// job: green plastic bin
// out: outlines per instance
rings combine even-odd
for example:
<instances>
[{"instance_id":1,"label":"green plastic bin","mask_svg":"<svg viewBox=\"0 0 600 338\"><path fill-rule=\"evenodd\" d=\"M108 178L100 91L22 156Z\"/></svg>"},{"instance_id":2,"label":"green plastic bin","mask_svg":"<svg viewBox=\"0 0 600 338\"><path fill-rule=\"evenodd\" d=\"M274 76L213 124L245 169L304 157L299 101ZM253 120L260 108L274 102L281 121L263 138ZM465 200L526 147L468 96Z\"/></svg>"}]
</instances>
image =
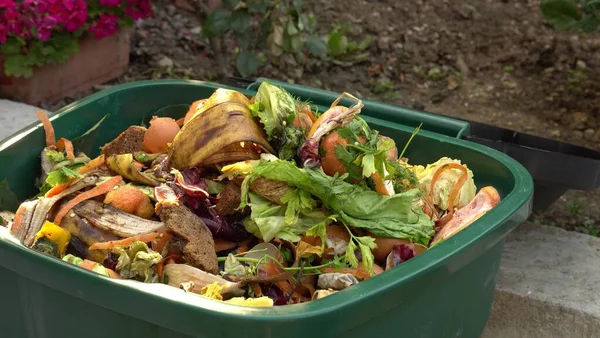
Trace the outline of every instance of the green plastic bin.
<instances>
[{"instance_id":1,"label":"green plastic bin","mask_svg":"<svg viewBox=\"0 0 600 338\"><path fill-rule=\"evenodd\" d=\"M168 286L110 279L30 250L7 238L5 228L0 228L0 320L3 337L210 337L361 337L380 335L411 337L478 337L484 329L490 312L496 279L506 235L531 214L532 179L523 167L503 153L440 133L424 130L416 136L406 154L413 163L426 164L444 156L460 159L472 169L478 186L494 185L504 199L498 206L467 228L436 247L388 272L321 300L303 304L269 308L250 308L231 305L189 294ZM73 138L85 132L106 114L111 116L101 125L89 156L98 155L98 147L111 140L129 125L139 124L142 118L168 105L185 104L208 96L221 85L205 82L168 80L131 83L114 87L64 107L51 119L58 137ZM34 182L39 173L39 154L44 145L44 134L40 123L25 128L0 144L0 181L6 178L20 200L36 194ZM367 118L372 126L402 145L408 140L413 128L387 119L388 115L372 115ZM440 118L437 122L441 131L447 121ZM313 103L318 100L319 92L314 91ZM254 95L252 90L242 90L245 94ZM435 118L428 122L435 126Z\"/></svg>"}]
</instances>

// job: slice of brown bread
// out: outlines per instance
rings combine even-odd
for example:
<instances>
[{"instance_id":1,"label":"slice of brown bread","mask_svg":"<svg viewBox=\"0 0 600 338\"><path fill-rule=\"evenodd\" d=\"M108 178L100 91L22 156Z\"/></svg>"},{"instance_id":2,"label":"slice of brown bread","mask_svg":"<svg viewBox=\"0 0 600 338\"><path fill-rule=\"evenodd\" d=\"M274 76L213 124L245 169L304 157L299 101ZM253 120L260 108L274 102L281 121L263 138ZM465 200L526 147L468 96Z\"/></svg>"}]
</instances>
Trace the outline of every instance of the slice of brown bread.
<instances>
[{"instance_id":1,"label":"slice of brown bread","mask_svg":"<svg viewBox=\"0 0 600 338\"><path fill-rule=\"evenodd\" d=\"M225 186L219 195L219 199L215 206L215 210L219 216L225 216L230 215L236 212L241 202L241 190L239 186L233 182L229 181Z\"/></svg>"},{"instance_id":2,"label":"slice of brown bread","mask_svg":"<svg viewBox=\"0 0 600 338\"><path fill-rule=\"evenodd\" d=\"M102 154L106 156L110 156L120 154L132 153L142 151L143 145L143 141L146 130L146 128L139 126L131 126L123 132L116 138L112 141L104 145L101 149Z\"/></svg>"},{"instance_id":3,"label":"slice of brown bread","mask_svg":"<svg viewBox=\"0 0 600 338\"><path fill-rule=\"evenodd\" d=\"M183 251L184 259L191 265L204 271L214 274L218 274L218 264L214 241L212 234L203 221L186 207L175 202L162 202L157 205L157 213L168 230L187 241Z\"/></svg>"}]
</instances>

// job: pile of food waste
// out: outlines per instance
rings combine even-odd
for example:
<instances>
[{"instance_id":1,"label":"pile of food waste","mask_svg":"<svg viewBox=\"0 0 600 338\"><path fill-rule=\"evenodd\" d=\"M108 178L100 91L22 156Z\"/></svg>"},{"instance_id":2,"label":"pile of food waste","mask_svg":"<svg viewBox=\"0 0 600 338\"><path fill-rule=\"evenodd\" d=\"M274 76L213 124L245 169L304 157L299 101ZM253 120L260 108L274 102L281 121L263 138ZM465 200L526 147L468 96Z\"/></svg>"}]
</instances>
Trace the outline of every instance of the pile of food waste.
<instances>
[{"instance_id":1,"label":"pile of food waste","mask_svg":"<svg viewBox=\"0 0 600 338\"><path fill-rule=\"evenodd\" d=\"M43 112L37 112L46 133L46 145L41 152L40 194L20 204L15 214L2 213L11 234L29 248L110 278L134 280L143 283L163 283L192 294L234 304L252 306L277 306L314 301L338 292L393 269L459 232L498 204L501 198L495 188L488 186L477 191L472 171L458 159L444 158L425 166L410 164L393 140L372 129L360 116L362 101L347 93L342 94L326 111L319 113L310 104L300 101L281 88L265 82L251 98L235 90L218 89L208 98L191 103L188 112L178 120L166 117L153 117L147 125L133 125L100 149L100 155L93 159L74 149L73 142L64 138L56 139L51 122ZM343 97L352 100L352 106L339 105Z\"/></svg>"}]
</instances>

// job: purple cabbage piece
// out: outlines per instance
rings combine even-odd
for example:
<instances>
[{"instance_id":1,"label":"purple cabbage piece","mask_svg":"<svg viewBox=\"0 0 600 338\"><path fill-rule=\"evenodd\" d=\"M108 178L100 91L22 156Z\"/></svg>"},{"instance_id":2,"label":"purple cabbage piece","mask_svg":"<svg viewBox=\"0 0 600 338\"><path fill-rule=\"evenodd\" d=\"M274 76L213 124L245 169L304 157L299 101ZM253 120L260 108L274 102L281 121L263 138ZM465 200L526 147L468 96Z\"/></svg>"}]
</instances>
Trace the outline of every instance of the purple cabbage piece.
<instances>
[{"instance_id":1,"label":"purple cabbage piece","mask_svg":"<svg viewBox=\"0 0 600 338\"><path fill-rule=\"evenodd\" d=\"M288 301L288 299L285 294L280 288L273 284L260 284L261 290L264 296L268 297L268 298L272 299L275 306L286 305Z\"/></svg>"},{"instance_id":2,"label":"purple cabbage piece","mask_svg":"<svg viewBox=\"0 0 600 338\"><path fill-rule=\"evenodd\" d=\"M388 264L387 264L389 268L394 267L406 261L415 257L413 249L408 245L404 244L394 245L390 254L391 256L391 261L388 257Z\"/></svg>"},{"instance_id":3,"label":"purple cabbage piece","mask_svg":"<svg viewBox=\"0 0 600 338\"><path fill-rule=\"evenodd\" d=\"M203 198L208 198L208 186L203 178L202 178L200 170L196 168L192 168L181 171L181 175L175 175L175 185L180 189L185 192L185 194L192 197Z\"/></svg>"},{"instance_id":4,"label":"purple cabbage piece","mask_svg":"<svg viewBox=\"0 0 600 338\"><path fill-rule=\"evenodd\" d=\"M318 143L311 139L307 139L305 143L301 146L298 153L302 166L306 168L319 168L321 165L321 158L318 154Z\"/></svg>"},{"instance_id":5,"label":"purple cabbage piece","mask_svg":"<svg viewBox=\"0 0 600 338\"><path fill-rule=\"evenodd\" d=\"M222 217L217 214L209 199L203 198L195 198L186 194L180 196L179 199L182 203L198 216L202 219L213 235L214 239L219 239L236 242L242 241L248 238L250 235L246 230L242 222L243 217L240 215L231 215L226 217Z\"/></svg>"}]
</instances>

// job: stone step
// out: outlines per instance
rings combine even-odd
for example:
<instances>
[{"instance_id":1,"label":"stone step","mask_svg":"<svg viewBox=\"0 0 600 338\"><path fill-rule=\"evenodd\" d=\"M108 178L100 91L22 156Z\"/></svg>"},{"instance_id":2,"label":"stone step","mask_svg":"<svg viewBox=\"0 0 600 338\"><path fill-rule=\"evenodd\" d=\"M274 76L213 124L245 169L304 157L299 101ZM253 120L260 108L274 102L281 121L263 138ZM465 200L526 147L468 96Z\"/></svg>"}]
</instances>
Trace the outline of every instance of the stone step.
<instances>
[{"instance_id":1,"label":"stone step","mask_svg":"<svg viewBox=\"0 0 600 338\"><path fill-rule=\"evenodd\" d=\"M482 338L529 338L600 337L600 238L552 227L526 223L521 225L507 237L498 279L492 313Z\"/></svg>"}]
</instances>

